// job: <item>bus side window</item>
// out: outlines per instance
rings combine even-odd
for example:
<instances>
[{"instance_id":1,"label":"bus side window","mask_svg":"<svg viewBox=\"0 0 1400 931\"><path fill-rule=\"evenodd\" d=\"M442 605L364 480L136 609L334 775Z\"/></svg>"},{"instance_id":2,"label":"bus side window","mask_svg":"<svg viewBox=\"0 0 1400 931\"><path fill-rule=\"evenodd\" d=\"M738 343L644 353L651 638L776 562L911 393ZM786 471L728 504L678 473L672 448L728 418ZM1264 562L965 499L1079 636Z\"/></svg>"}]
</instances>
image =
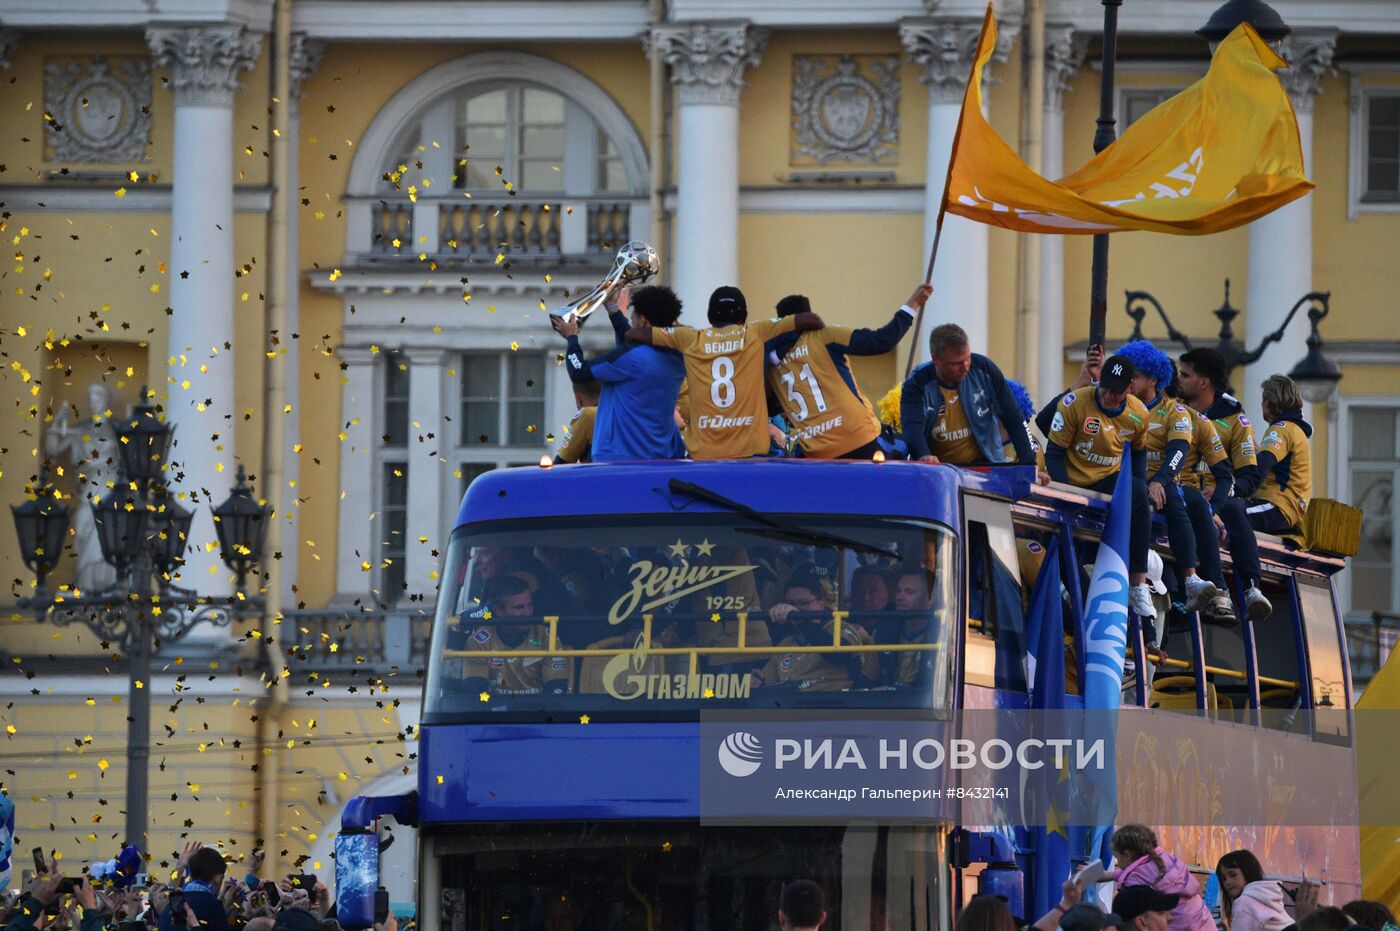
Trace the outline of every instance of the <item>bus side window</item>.
<instances>
[{"instance_id":1,"label":"bus side window","mask_svg":"<svg viewBox=\"0 0 1400 931\"><path fill-rule=\"evenodd\" d=\"M1348 703L1340 632L1331 588L1328 580L1295 573L1294 579L1301 607L1306 635L1311 697L1314 716L1314 732L1317 739L1333 743L1349 743L1350 736L1347 712Z\"/></svg>"},{"instance_id":2,"label":"bus side window","mask_svg":"<svg viewBox=\"0 0 1400 931\"><path fill-rule=\"evenodd\" d=\"M1301 632L1287 578L1266 576L1261 580L1260 587L1273 606L1272 613L1265 620L1255 624L1255 644L1260 693L1261 723L1265 728L1306 732L1307 716L1299 712L1307 699L1300 686L1304 678L1299 650Z\"/></svg>"},{"instance_id":3,"label":"bus side window","mask_svg":"<svg viewBox=\"0 0 1400 931\"><path fill-rule=\"evenodd\" d=\"M1031 609L1036 596L1040 573L1046 558L1052 551L1059 552L1053 545L1055 531L1019 522L1015 524L1017 555L1022 585L1022 601L1027 630L1031 628ZM1058 603L1060 607L1060 625L1063 633L1066 694L1079 696L1078 663L1073 612L1068 591L1064 583L1064 567L1069 563L1061 558L1061 582ZM1039 644L1027 641L1026 650L1033 653Z\"/></svg>"},{"instance_id":4,"label":"bus side window","mask_svg":"<svg viewBox=\"0 0 1400 931\"><path fill-rule=\"evenodd\" d=\"M1202 624L1203 651L1207 668L1207 709L1223 719L1243 722L1248 720L1249 696L1248 669L1243 631L1241 625Z\"/></svg>"},{"instance_id":5,"label":"bus side window","mask_svg":"<svg viewBox=\"0 0 1400 931\"><path fill-rule=\"evenodd\" d=\"M1006 503L969 495L964 497L965 539L968 555L968 614L965 657L965 679L967 683L1023 693L1027 691L1024 670L1024 614L1022 606L1022 586L1009 508Z\"/></svg>"}]
</instances>

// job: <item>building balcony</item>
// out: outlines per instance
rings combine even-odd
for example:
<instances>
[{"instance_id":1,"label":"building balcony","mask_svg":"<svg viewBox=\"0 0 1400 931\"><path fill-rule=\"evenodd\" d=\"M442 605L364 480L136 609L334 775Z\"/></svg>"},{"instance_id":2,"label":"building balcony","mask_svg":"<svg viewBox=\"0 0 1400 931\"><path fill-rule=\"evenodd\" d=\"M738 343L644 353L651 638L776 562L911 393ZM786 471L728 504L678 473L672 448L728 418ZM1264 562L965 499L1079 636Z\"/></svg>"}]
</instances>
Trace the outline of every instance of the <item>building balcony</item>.
<instances>
[{"instance_id":1,"label":"building balcony","mask_svg":"<svg viewBox=\"0 0 1400 931\"><path fill-rule=\"evenodd\" d=\"M645 197L598 196L594 197L458 197L348 197L347 265L380 265L423 261L425 257L441 264L495 265L500 261L607 265L626 241L647 236L650 227L649 202Z\"/></svg>"}]
</instances>

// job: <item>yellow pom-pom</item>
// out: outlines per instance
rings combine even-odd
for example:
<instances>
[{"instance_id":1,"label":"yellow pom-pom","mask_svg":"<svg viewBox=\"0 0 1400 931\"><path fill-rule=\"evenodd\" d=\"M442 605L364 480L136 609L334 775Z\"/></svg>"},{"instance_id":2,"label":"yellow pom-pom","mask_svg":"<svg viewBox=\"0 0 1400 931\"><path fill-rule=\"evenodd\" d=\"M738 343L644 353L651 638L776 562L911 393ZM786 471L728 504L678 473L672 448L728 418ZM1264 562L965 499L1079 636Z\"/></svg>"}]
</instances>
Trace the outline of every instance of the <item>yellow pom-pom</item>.
<instances>
[{"instance_id":1,"label":"yellow pom-pom","mask_svg":"<svg viewBox=\"0 0 1400 931\"><path fill-rule=\"evenodd\" d=\"M897 431L902 429L900 413L900 401L902 385L895 385L881 399L878 406L880 419L885 424L891 426Z\"/></svg>"}]
</instances>

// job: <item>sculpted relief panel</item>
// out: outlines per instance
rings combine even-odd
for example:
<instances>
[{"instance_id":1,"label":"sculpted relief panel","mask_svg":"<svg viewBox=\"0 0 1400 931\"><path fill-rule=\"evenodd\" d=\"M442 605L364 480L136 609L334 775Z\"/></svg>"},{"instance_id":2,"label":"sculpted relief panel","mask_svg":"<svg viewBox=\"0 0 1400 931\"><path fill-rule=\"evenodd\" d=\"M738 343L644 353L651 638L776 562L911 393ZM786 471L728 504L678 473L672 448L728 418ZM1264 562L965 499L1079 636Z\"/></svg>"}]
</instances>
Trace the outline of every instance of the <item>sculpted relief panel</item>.
<instances>
[{"instance_id":1,"label":"sculpted relief panel","mask_svg":"<svg viewBox=\"0 0 1400 931\"><path fill-rule=\"evenodd\" d=\"M89 58L60 58L47 60L44 65L45 155L47 161L79 163L129 163L143 161L150 131L152 87L151 60L138 57L99 57Z\"/></svg>"},{"instance_id":2,"label":"sculpted relief panel","mask_svg":"<svg viewBox=\"0 0 1400 931\"><path fill-rule=\"evenodd\" d=\"M898 161L900 77L898 56L874 55L794 55L791 108L793 129L791 164L827 164L833 162L893 162Z\"/></svg>"}]
</instances>

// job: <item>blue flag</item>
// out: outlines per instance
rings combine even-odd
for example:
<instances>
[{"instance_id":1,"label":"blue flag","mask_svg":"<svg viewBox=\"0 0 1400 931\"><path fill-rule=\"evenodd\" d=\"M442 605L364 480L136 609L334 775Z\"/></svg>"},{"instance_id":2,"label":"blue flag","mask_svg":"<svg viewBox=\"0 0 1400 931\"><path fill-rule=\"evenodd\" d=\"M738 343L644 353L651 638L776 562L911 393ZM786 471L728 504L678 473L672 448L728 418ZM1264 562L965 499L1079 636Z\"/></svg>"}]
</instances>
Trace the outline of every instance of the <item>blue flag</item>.
<instances>
[{"instance_id":1,"label":"blue flag","mask_svg":"<svg viewBox=\"0 0 1400 931\"><path fill-rule=\"evenodd\" d=\"M1117 714L1121 701L1128 630L1129 592L1129 545L1132 503L1131 448L1125 447L1086 599L1084 631L1085 666L1084 703L1086 712L1085 739L1103 739L1106 770L1093 779L1095 824L1086 855L1096 859L1117 811L1116 746Z\"/></svg>"},{"instance_id":2,"label":"blue flag","mask_svg":"<svg viewBox=\"0 0 1400 931\"><path fill-rule=\"evenodd\" d=\"M8 890L12 877L12 858L15 829L15 806L11 799L0 793L0 890Z\"/></svg>"},{"instance_id":3,"label":"blue flag","mask_svg":"<svg viewBox=\"0 0 1400 931\"><path fill-rule=\"evenodd\" d=\"M1065 710L1065 663L1059 558L1057 541L1052 540L1043 561L1030 608L1029 630L1035 634L1029 641L1035 661L1030 705L1033 712ZM1051 791L1041 796L1049 799L1049 811L1038 813L1040 819L1030 831L1035 855L1032 883L1031 908L1026 916L1029 921L1044 914L1060 900L1062 883L1070 874L1070 842L1067 828L1068 806L1056 807L1056 801L1063 794ZM1068 774L1047 775L1051 779L1064 779Z\"/></svg>"}]
</instances>

